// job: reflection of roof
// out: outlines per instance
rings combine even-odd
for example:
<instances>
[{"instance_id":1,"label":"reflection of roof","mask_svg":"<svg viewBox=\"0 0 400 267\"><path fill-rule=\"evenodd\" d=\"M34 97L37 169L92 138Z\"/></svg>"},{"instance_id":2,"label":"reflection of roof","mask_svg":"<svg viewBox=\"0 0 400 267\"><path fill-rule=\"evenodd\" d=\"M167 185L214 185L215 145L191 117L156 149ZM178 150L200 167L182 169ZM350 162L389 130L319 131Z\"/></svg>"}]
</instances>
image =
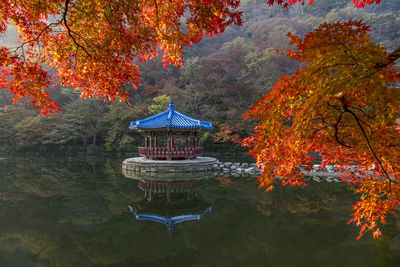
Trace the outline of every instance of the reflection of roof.
<instances>
[{"instance_id":1,"label":"reflection of roof","mask_svg":"<svg viewBox=\"0 0 400 267\"><path fill-rule=\"evenodd\" d=\"M171 235L175 224L190 220L200 220L203 214L207 212L211 212L212 206L209 202L201 198L196 197L188 199L186 193L171 193L170 200L167 201L162 194L155 194L151 201L149 201L144 198L130 206L128 205L130 212L134 213L136 220L145 220L159 222L167 225L167 227Z\"/></svg>"},{"instance_id":2,"label":"reflection of roof","mask_svg":"<svg viewBox=\"0 0 400 267\"><path fill-rule=\"evenodd\" d=\"M135 216L137 220L147 220L161 223L166 224L170 234L171 236L174 228L174 225L185 221L194 220L200 220L203 214L207 212L211 212L212 206L207 207L204 211L199 214L187 214L179 215L171 217L167 217L154 214L138 213L130 206L128 206L130 210Z\"/></svg>"},{"instance_id":3,"label":"reflection of roof","mask_svg":"<svg viewBox=\"0 0 400 267\"><path fill-rule=\"evenodd\" d=\"M212 123L192 118L179 112L175 110L175 106L174 106L171 98L171 102L167 110L154 116L144 119L131 122L129 129L143 129L166 128L194 129L212 129Z\"/></svg>"},{"instance_id":4,"label":"reflection of roof","mask_svg":"<svg viewBox=\"0 0 400 267\"><path fill-rule=\"evenodd\" d=\"M151 202L145 198L143 198L132 205L135 210L139 213L153 214L157 214L164 217L172 217L177 216L183 214L199 214L212 204L207 201L203 200L202 198L194 197L188 199L187 192L177 192L173 193L171 192L169 200L166 199L166 193L154 194L152 197Z\"/></svg>"}]
</instances>

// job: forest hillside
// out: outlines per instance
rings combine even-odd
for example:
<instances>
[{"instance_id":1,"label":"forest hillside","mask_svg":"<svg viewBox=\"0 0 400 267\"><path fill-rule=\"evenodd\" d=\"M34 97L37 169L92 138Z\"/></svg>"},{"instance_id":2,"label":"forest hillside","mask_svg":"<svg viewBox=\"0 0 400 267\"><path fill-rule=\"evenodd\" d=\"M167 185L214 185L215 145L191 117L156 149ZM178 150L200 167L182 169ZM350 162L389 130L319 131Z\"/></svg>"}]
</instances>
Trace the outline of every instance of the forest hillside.
<instances>
[{"instance_id":1,"label":"forest hillside","mask_svg":"<svg viewBox=\"0 0 400 267\"><path fill-rule=\"evenodd\" d=\"M107 103L94 99L82 100L75 88L59 88L50 91L53 98L60 105L63 112L50 115L39 114L30 104L24 103L13 104L9 94L0 90L0 151L65 151L76 152L95 151L123 152L134 151L143 141L141 136L128 128L130 121L141 119L166 109L171 97L178 111L191 116L212 122L215 128L210 132L204 133L200 141L209 151L221 149L237 150L241 148L231 140L250 136L254 122L242 120L242 114L261 97L267 93L282 74L291 74L298 67L298 63L275 51L283 51L289 48L287 33L290 32L301 36L309 32L323 22L333 22L351 19L361 20L371 26L373 40L391 51L400 45L400 2L396 0L387 0L378 6L373 5L362 9L355 8L351 1L341 0L321 0L310 6L295 5L287 9L278 6L268 7L264 2L242 1L241 7L244 23L243 27L232 26L221 36L205 39L185 50L185 62L182 68L170 66L165 68L157 59L140 64L142 82L137 90L129 89L131 94L130 105L117 102ZM16 41L16 37L11 33L1 39L0 42L9 45Z\"/></svg>"}]
</instances>

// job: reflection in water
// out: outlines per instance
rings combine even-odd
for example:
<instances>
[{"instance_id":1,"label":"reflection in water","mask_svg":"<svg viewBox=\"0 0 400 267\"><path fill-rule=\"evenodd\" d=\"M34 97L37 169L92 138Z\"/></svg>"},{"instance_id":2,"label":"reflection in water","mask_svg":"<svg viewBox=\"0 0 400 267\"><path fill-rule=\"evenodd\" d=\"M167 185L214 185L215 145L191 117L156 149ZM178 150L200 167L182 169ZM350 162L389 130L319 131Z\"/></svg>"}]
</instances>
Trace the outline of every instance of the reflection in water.
<instances>
[{"instance_id":1,"label":"reflection in water","mask_svg":"<svg viewBox=\"0 0 400 267\"><path fill-rule=\"evenodd\" d=\"M168 202L170 199L171 193L182 193L186 194L187 199L189 199L191 195L195 194L197 188L203 185L203 180L183 181L176 181L172 182L168 181L152 181L141 179L138 183L138 187L145 193L145 197L151 202L152 194L166 194L167 200Z\"/></svg>"},{"instance_id":2,"label":"reflection in water","mask_svg":"<svg viewBox=\"0 0 400 267\"><path fill-rule=\"evenodd\" d=\"M358 197L342 183L310 183L306 188L284 187L277 186L271 193L257 188L258 182L252 178L220 177L216 179L201 180L203 184L188 196L186 192L171 193L169 202L166 193L152 193L151 202L144 196L144 192L138 186L138 180L126 179L121 173L121 159L79 158L8 158L0 161L0 266L12 267L17 266L130 266L236 266L335 267L339 266L366 267L384 266L397 267L400 260L400 218L395 216L383 230L382 240L374 240L367 234L360 240L356 240L358 230L354 224L345 224L350 218L351 206ZM205 213L200 221L177 224L171 238L163 224L137 220L127 208L130 204L137 214L154 214L165 217L172 217L184 214L200 214L212 204L212 214Z\"/></svg>"},{"instance_id":3,"label":"reflection in water","mask_svg":"<svg viewBox=\"0 0 400 267\"><path fill-rule=\"evenodd\" d=\"M203 180L207 178L211 178L215 176L213 172L208 171L202 172L173 172L169 173L149 172L144 172L144 173L129 171L131 170L122 169L122 172L125 177L132 179L139 180L143 179L149 181L186 181L199 180Z\"/></svg>"},{"instance_id":4,"label":"reflection in water","mask_svg":"<svg viewBox=\"0 0 400 267\"><path fill-rule=\"evenodd\" d=\"M389 217L386 224L382 226L382 233L381 238L376 240L376 246L378 253L378 262L380 267L385 267L390 266L390 261L392 257L392 253L391 248L393 245L394 241L396 237L395 221L393 217Z\"/></svg>"},{"instance_id":5,"label":"reflection in water","mask_svg":"<svg viewBox=\"0 0 400 267\"><path fill-rule=\"evenodd\" d=\"M162 223L166 225L171 236L174 229L174 225L187 221L196 220L200 220L203 214L211 212L212 206L207 202L196 196L196 190L203 185L203 180L181 181L155 181L142 179L138 181L138 186L144 193L145 198L135 204L134 207L128 205L130 212L134 213L136 220L144 220Z\"/></svg>"},{"instance_id":6,"label":"reflection in water","mask_svg":"<svg viewBox=\"0 0 400 267\"><path fill-rule=\"evenodd\" d=\"M185 214L169 217L162 216L154 214L142 213L137 213L132 207L128 205L130 212L134 213L135 216L137 220L146 220L150 221L159 222L167 225L168 230L171 236L174 228L174 225L180 223L187 221L194 220L200 220L203 214L207 212L211 212L212 206L207 207L204 211L199 214Z\"/></svg>"}]
</instances>

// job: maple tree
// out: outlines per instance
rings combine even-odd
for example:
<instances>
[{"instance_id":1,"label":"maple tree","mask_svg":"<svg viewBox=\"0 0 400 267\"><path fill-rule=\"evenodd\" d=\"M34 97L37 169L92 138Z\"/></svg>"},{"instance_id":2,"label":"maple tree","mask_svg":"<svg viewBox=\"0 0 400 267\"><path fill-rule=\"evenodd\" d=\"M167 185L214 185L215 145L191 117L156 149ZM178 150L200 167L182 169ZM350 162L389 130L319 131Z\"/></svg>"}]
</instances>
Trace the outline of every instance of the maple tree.
<instances>
[{"instance_id":1,"label":"maple tree","mask_svg":"<svg viewBox=\"0 0 400 267\"><path fill-rule=\"evenodd\" d=\"M5 0L0 2L0 34L4 34L11 22L17 27L20 44L14 48L0 47L0 87L14 95L13 101L28 97L30 102L43 113L55 112L60 109L45 89L57 82L64 86L71 86L81 90L81 97L86 98L91 97L102 98L106 101L118 100L127 102L130 95L124 87L124 83L131 83L134 88L140 83L140 72L136 63L154 58L161 50L163 54L162 61L166 64L182 65L182 54L183 48L199 41L204 35L211 36L222 33L228 25L234 24L241 25L241 13L235 10L239 5L239 0L128 0L124 1L112 0L93 0L89 1L71 0L52 0L48 1L32 0ZM46 68L53 68L56 72L55 78L51 76Z\"/></svg>"},{"instance_id":2,"label":"maple tree","mask_svg":"<svg viewBox=\"0 0 400 267\"><path fill-rule=\"evenodd\" d=\"M231 126L228 122L219 125L219 131L213 135L213 138L214 142L219 142L223 143L232 141L233 140L237 140L239 139L239 135L236 133L234 133L235 128Z\"/></svg>"},{"instance_id":3,"label":"maple tree","mask_svg":"<svg viewBox=\"0 0 400 267\"><path fill-rule=\"evenodd\" d=\"M268 191L272 189L276 180L285 185L305 186L306 182L302 170L312 165L314 159L311 155L319 154L322 158L321 169L330 164L336 164L338 171L342 172L341 181L355 185L362 198L353 206L355 211L350 222L355 222L360 228L359 239L367 229L372 231L375 238L381 234L378 224L386 222L388 214L396 212L400 206L400 135L398 119L400 112L400 72L393 62L400 57L400 47L391 53L373 42L369 32L371 28L360 21L350 21L323 24L302 38L289 33L290 44L295 48L285 51L289 57L300 62L300 66L294 74L282 76L270 92L258 102L245 114L245 118L252 117L258 120L254 135L243 140L242 144L251 147L250 153L255 157L263 173L259 178L260 186L266 186ZM276 1L270 0L269 4L278 3L286 6L300 1ZM357 7L362 7L367 3L377 3L381 1L354 1Z\"/></svg>"}]
</instances>

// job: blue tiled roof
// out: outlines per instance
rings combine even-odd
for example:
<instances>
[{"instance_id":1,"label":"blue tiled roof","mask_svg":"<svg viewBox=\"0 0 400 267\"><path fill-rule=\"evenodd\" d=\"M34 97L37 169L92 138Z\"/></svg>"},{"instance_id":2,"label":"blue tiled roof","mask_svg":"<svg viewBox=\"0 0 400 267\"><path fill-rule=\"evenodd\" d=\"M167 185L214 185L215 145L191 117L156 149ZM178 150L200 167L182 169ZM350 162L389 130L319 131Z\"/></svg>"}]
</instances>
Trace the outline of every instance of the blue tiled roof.
<instances>
[{"instance_id":1,"label":"blue tiled roof","mask_svg":"<svg viewBox=\"0 0 400 267\"><path fill-rule=\"evenodd\" d=\"M167 127L171 128L194 129L212 129L212 123L192 118L179 112L175 110L175 105L174 107L173 103L171 98L171 102L167 110L154 116L144 119L131 122L129 129L140 129L163 128L167 128Z\"/></svg>"}]
</instances>

